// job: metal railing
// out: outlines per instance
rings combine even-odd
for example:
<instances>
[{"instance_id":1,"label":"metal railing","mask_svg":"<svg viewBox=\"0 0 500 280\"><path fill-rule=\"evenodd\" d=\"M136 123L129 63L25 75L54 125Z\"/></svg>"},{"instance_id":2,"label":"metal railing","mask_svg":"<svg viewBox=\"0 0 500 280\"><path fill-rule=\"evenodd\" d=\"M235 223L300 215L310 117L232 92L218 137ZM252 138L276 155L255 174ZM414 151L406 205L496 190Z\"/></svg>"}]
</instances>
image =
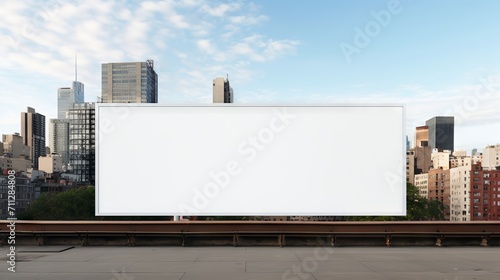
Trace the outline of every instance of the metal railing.
<instances>
[{"instance_id":1,"label":"metal railing","mask_svg":"<svg viewBox=\"0 0 500 280\"><path fill-rule=\"evenodd\" d=\"M331 222L249 221L16 221L15 226L16 244L58 245L63 244L84 245L122 245L126 246L149 245L191 246L204 245L246 246L257 245L284 246L309 246L321 244L331 246L353 246L360 245L383 246L462 246L466 245L489 246L500 246L500 222L353 222ZM0 221L0 244L6 245L10 232L8 226L11 221Z\"/></svg>"}]
</instances>

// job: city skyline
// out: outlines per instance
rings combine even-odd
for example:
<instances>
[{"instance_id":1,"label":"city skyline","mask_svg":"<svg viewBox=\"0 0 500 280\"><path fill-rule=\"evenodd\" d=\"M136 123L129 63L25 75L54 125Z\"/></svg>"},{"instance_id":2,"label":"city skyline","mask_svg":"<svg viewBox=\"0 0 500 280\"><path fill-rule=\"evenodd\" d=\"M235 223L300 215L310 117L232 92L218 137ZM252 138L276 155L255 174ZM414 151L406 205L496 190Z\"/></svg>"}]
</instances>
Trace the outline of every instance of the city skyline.
<instances>
[{"instance_id":1,"label":"city skyline","mask_svg":"<svg viewBox=\"0 0 500 280\"><path fill-rule=\"evenodd\" d=\"M228 75L236 91L235 103L405 103L407 107L407 134L412 141L415 126L423 126L427 120L435 116L455 116L455 149L479 149L500 142L500 58L498 52L500 40L497 36L500 22L495 12L500 6L497 1L442 1L435 3L412 1L316 1L313 6L296 1L289 1L285 10L282 3L267 1L242 1L206 2L194 0L176 1L115 2L97 1L78 2L53 0L45 2L4 3L0 15L0 28L3 34L0 46L4 58L0 63L0 103L3 107L0 113L0 134L20 132L19 114L28 106L34 108L48 119L57 118L57 89L70 84L74 78L74 55L78 54L78 80L85 84L86 102L95 102L101 95L101 63L154 60L159 84L158 103L210 103L212 99L212 78Z\"/></svg>"}]
</instances>

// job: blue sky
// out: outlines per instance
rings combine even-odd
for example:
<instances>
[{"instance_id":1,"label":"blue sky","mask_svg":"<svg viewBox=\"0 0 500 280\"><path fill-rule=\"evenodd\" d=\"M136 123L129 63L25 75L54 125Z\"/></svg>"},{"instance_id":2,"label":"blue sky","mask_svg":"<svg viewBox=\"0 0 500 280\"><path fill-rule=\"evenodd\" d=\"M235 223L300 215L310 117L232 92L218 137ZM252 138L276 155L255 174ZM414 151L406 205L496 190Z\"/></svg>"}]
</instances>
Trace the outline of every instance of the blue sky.
<instances>
[{"instance_id":1,"label":"blue sky","mask_svg":"<svg viewBox=\"0 0 500 280\"><path fill-rule=\"evenodd\" d=\"M0 12L0 135L20 131L20 112L30 105L49 119L57 115L56 88L70 86L74 76L74 55L78 53L78 80L85 84L85 100L95 102L100 94L100 64L108 62L155 60L155 67L159 76L159 103L207 103L211 101L212 78L229 75L237 103L404 103L407 107L407 130L411 140L414 128L435 115L456 115L455 144L457 149L479 148L500 142L500 16L500 2L495 0L474 1L470 0L412 1L408 0L358 1L325 0L307 1L209 1L187 0L147 1L75 1L49 0L45 1L10 1L3 3Z\"/></svg>"}]
</instances>

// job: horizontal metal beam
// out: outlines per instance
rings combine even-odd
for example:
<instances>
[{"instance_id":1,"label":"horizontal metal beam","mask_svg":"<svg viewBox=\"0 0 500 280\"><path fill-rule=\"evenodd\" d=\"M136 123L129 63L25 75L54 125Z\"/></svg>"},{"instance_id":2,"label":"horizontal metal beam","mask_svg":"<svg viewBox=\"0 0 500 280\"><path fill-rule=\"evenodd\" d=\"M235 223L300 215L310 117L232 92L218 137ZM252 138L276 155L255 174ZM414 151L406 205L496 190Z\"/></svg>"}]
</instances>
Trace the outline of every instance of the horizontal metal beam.
<instances>
[{"instance_id":1,"label":"horizontal metal beam","mask_svg":"<svg viewBox=\"0 0 500 280\"><path fill-rule=\"evenodd\" d=\"M403 239L408 243L425 238L435 239L435 244L439 246L444 239L473 239L485 246L490 239L500 239L500 222L465 222L461 223L447 222L303 222L278 221L15 221L15 237L33 238L41 245L51 238L53 244L63 237L70 238L79 238L82 244L89 245L89 239L94 239L109 237L126 237L128 245L135 245L137 239L171 238L178 238L184 246L187 240L203 240L205 244L217 244L226 238L232 245L249 244L258 245L261 239L277 240L277 245L283 246L290 240L309 240L315 237L326 239L333 245L338 240L364 240L377 240L377 244L382 237L388 247L392 240ZM3 220L0 224L0 243L5 244L10 233L8 226L11 222ZM247 239L247 243L240 241Z\"/></svg>"},{"instance_id":2,"label":"horizontal metal beam","mask_svg":"<svg viewBox=\"0 0 500 280\"><path fill-rule=\"evenodd\" d=\"M15 221L16 227L16 232L126 232L191 233L231 233L235 232L276 233L373 233L377 232L408 233L479 233L486 232L500 234L500 222L464 222L460 223L435 221L415 222L301 222L279 221L20 221ZM7 227L11 221L1 220L0 225L0 233L10 231Z\"/></svg>"}]
</instances>

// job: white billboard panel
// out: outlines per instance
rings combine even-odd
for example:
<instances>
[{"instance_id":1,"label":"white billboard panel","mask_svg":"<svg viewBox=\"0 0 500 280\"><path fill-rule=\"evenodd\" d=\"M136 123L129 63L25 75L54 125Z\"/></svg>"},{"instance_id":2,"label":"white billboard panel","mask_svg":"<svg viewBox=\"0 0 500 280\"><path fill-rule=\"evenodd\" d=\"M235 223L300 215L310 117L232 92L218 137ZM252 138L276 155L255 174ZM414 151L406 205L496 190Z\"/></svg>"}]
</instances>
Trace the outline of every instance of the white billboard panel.
<instances>
[{"instance_id":1,"label":"white billboard panel","mask_svg":"<svg viewBox=\"0 0 500 280\"><path fill-rule=\"evenodd\" d=\"M404 105L253 106L229 104L188 106L182 105L134 104L97 104L96 112L96 215L315 215L405 215L406 211Z\"/></svg>"}]
</instances>

